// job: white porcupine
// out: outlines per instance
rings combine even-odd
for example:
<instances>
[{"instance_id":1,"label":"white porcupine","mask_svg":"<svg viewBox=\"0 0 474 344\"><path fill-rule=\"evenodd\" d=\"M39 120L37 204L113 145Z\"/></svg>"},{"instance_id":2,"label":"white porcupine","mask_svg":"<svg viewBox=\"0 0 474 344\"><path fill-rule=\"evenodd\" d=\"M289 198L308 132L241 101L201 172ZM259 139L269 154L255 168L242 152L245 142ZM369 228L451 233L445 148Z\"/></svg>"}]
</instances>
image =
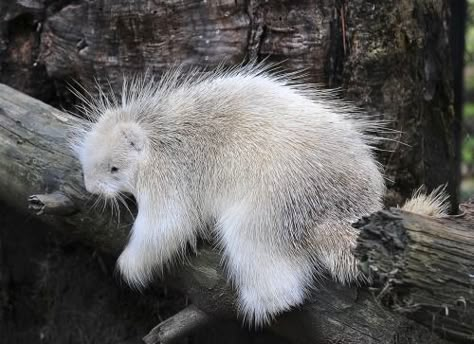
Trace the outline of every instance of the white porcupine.
<instances>
[{"instance_id":1,"label":"white porcupine","mask_svg":"<svg viewBox=\"0 0 474 344\"><path fill-rule=\"evenodd\" d=\"M345 283L358 280L357 264L352 252L358 233L350 224L362 216L381 209L384 190L384 179L371 147L381 126L350 106L335 100L331 92L318 90L306 84L299 84L284 76L278 76L259 66L249 66L201 74L195 71L184 76L178 71L169 72L158 83L147 77L125 82L120 100L102 94L95 100L86 100L84 110L93 119L87 126L75 129L75 149L82 165L86 190L112 199L122 192L134 194L138 204L138 213L127 245L118 260L118 267L125 279L134 286L145 286L156 272L182 255L187 245L195 246L198 235L213 235L223 254L228 275L238 292L239 311L246 321L257 326L267 323L276 315L302 303L313 282L313 277L327 271L335 280ZM418 202L412 202L409 210L423 212L427 204L444 213L444 196L437 193L431 196L418 195Z\"/></svg>"}]
</instances>

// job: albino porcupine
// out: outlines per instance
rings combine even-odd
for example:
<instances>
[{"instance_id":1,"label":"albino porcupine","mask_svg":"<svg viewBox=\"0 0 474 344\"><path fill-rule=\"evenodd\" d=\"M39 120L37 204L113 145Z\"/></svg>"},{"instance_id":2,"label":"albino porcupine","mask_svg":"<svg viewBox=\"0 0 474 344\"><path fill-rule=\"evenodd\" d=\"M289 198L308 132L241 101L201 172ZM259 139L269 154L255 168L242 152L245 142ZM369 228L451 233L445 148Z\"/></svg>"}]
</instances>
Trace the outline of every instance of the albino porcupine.
<instances>
[{"instance_id":1,"label":"albino porcupine","mask_svg":"<svg viewBox=\"0 0 474 344\"><path fill-rule=\"evenodd\" d=\"M198 235L213 235L224 256L226 270L238 293L239 310L246 321L257 326L267 323L276 315L303 302L315 276L326 272L342 283L356 280L358 276L356 261L352 253L358 233L350 224L362 216L381 209L384 190L384 179L371 148L380 125L336 98L333 94L273 73L262 67L254 65L207 73L191 72L184 75L177 70L167 73L159 82L143 76L124 83L121 97L100 95L96 100L86 100L84 110L92 120L85 128L75 128L76 138L74 146L82 165L86 190L112 199L122 192L134 194L138 204L138 213L127 245L118 260L118 266L125 279L132 285L145 286L154 273L183 254L187 245L195 246ZM422 202L413 207L421 210Z\"/></svg>"}]
</instances>

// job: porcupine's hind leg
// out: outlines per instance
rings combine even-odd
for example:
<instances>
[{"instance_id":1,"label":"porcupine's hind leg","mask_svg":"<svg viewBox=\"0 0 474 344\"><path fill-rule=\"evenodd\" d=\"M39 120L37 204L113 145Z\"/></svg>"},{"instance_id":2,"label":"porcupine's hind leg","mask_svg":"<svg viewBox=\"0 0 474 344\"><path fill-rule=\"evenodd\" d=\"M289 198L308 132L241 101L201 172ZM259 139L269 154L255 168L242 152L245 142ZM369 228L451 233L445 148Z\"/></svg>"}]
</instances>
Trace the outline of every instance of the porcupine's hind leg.
<instances>
[{"instance_id":1,"label":"porcupine's hind leg","mask_svg":"<svg viewBox=\"0 0 474 344\"><path fill-rule=\"evenodd\" d=\"M308 241L310 245L308 248L309 252L313 253L313 260L318 262L321 267L325 269L333 279L343 284L358 281L362 281L363 277L358 268L358 262L354 254L354 250L357 242L358 231L352 227L350 221L329 221L318 225L314 228Z\"/></svg>"},{"instance_id":2,"label":"porcupine's hind leg","mask_svg":"<svg viewBox=\"0 0 474 344\"><path fill-rule=\"evenodd\" d=\"M279 314L301 304L312 281L313 265L305 255L295 255L289 242L277 243L276 238L265 237L263 233L268 232L268 228L261 228L258 212L248 211L250 206L237 205L227 209L218 221L218 232L224 253L226 267L229 275L238 292L239 313L243 316L243 320L251 326L259 327L266 324Z\"/></svg>"}]
</instances>

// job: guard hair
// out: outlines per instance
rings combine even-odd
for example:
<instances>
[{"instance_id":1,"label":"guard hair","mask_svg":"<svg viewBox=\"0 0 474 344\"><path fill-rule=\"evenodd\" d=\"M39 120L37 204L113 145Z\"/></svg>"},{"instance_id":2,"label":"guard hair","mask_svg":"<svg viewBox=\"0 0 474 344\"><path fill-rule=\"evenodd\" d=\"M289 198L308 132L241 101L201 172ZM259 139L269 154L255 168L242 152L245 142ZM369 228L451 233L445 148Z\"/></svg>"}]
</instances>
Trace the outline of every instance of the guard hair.
<instances>
[{"instance_id":1,"label":"guard hair","mask_svg":"<svg viewBox=\"0 0 474 344\"><path fill-rule=\"evenodd\" d=\"M138 211L128 243L118 260L118 267L127 282L136 287L145 287L152 278L171 264L182 260L188 246L195 247L198 236L213 236L223 255L225 271L237 291L239 313L248 325L259 326L267 324L277 315L304 303L315 279L328 274L341 283L357 282L360 278L353 252L358 232L350 225L361 217L381 209L385 185L381 167L374 157L373 149L387 133L384 124L338 98L334 91L323 90L302 81L298 74L285 74L273 66L253 64L231 68L221 67L212 72L178 67L164 74L159 80L150 75L125 79L120 96L99 87L98 97L80 90L74 91L82 101L81 110L90 122L73 130L72 146L82 164L86 189L107 199L115 199L125 193L134 194L138 204ZM435 206L442 196L429 198Z\"/></svg>"},{"instance_id":2,"label":"guard hair","mask_svg":"<svg viewBox=\"0 0 474 344\"><path fill-rule=\"evenodd\" d=\"M434 189L431 193L427 194L424 186L422 186L414 192L411 198L402 206L402 210L422 215L440 218L447 217L450 206L449 200L449 196L446 192L446 185L441 185Z\"/></svg>"}]
</instances>

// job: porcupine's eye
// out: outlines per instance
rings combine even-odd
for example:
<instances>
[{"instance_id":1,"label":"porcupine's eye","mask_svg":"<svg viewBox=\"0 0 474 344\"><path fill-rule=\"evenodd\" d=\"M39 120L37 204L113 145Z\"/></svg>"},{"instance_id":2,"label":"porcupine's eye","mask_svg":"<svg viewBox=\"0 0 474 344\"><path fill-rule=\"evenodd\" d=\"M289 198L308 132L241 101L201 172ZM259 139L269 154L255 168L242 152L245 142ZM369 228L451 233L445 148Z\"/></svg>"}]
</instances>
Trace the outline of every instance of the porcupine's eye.
<instances>
[{"instance_id":1,"label":"porcupine's eye","mask_svg":"<svg viewBox=\"0 0 474 344\"><path fill-rule=\"evenodd\" d=\"M112 166L110 170L110 171L112 174L118 172L119 169L117 167L113 166Z\"/></svg>"}]
</instances>

